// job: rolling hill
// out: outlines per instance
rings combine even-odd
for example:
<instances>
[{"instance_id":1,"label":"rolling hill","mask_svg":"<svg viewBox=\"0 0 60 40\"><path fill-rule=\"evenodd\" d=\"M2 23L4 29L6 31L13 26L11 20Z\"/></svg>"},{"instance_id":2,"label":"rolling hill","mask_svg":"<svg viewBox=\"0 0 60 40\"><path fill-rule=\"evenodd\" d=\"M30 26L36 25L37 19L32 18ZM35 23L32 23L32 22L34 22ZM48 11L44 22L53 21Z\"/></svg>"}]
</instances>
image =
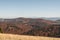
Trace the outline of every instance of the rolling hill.
<instances>
[{"instance_id":1,"label":"rolling hill","mask_svg":"<svg viewBox=\"0 0 60 40\"><path fill-rule=\"evenodd\" d=\"M40 18L16 18L12 19L1 19L0 22L0 32L2 33L15 34L24 35L28 35L39 36L43 36L56 37L60 37L60 24L56 21L47 20Z\"/></svg>"}]
</instances>

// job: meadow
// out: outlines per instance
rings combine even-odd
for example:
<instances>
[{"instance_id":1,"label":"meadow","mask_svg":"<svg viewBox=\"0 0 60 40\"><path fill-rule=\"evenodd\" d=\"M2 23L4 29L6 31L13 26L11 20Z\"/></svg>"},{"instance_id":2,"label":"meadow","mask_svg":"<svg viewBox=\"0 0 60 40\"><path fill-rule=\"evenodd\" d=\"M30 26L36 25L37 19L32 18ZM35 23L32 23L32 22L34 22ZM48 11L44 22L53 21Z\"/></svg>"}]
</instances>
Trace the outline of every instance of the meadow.
<instances>
[{"instance_id":1,"label":"meadow","mask_svg":"<svg viewBox=\"0 0 60 40\"><path fill-rule=\"evenodd\" d=\"M60 38L56 38L48 37L36 36L32 36L20 35L8 34L1 34L0 32L0 40L60 40Z\"/></svg>"}]
</instances>

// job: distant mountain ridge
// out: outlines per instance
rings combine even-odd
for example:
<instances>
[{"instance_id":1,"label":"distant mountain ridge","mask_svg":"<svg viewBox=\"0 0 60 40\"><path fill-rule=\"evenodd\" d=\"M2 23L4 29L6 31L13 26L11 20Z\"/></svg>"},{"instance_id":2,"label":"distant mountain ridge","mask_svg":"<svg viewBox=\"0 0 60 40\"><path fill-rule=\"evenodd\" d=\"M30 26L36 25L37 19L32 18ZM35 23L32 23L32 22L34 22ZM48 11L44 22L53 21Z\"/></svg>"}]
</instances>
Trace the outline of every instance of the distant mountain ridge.
<instances>
[{"instance_id":1,"label":"distant mountain ridge","mask_svg":"<svg viewBox=\"0 0 60 40\"><path fill-rule=\"evenodd\" d=\"M58 20L60 20L60 17L53 17L51 18L43 18L43 19L55 21Z\"/></svg>"},{"instance_id":2,"label":"distant mountain ridge","mask_svg":"<svg viewBox=\"0 0 60 40\"><path fill-rule=\"evenodd\" d=\"M54 21L59 20L60 20L60 17L50 17L52 18L41 17L41 19L50 20ZM10 18L11 19L7 18L0 18L0 21L6 21L4 20L8 21L13 19L17 19L16 18ZM33 19L40 19L38 17L36 18L30 18ZM25 18L23 17L19 17L21 18L20 19ZM18 20L20 18L17 18Z\"/></svg>"}]
</instances>

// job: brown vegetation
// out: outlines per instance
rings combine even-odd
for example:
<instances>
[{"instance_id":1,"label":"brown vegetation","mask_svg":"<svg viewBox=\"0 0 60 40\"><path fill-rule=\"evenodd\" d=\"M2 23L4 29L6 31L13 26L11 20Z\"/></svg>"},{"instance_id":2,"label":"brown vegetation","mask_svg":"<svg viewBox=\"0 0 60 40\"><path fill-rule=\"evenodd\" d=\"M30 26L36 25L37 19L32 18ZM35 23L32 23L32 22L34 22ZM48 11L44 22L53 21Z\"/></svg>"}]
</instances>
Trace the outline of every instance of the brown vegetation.
<instances>
[{"instance_id":1,"label":"brown vegetation","mask_svg":"<svg viewBox=\"0 0 60 40\"><path fill-rule=\"evenodd\" d=\"M6 19L3 21L1 22L0 20L0 32L7 33L15 34L28 35L41 36L45 36L56 37L60 37L60 24L57 24L57 22L53 21L46 20L38 18L37 19L27 18L17 18L15 19Z\"/></svg>"}]
</instances>

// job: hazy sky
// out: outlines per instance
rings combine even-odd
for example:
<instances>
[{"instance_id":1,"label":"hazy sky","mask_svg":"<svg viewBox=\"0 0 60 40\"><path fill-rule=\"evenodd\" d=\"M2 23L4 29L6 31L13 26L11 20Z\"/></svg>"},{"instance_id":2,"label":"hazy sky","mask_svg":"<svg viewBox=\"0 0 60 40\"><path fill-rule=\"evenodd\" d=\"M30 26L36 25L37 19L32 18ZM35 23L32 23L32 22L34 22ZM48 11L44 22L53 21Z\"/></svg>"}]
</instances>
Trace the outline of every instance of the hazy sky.
<instances>
[{"instance_id":1,"label":"hazy sky","mask_svg":"<svg viewBox=\"0 0 60 40\"><path fill-rule=\"evenodd\" d=\"M22 17L60 17L60 0L0 0L0 18L9 18Z\"/></svg>"}]
</instances>

